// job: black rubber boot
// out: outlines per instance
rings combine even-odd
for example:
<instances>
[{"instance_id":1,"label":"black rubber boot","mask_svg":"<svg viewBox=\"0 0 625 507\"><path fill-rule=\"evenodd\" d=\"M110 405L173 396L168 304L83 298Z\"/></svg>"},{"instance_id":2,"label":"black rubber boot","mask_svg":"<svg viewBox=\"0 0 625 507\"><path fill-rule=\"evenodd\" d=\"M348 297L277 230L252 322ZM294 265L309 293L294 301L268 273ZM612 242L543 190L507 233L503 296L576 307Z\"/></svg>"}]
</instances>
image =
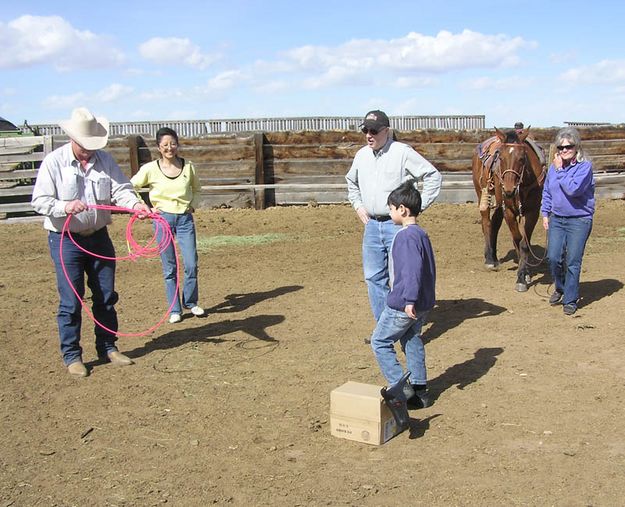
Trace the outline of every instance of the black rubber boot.
<instances>
[{"instance_id":1,"label":"black rubber boot","mask_svg":"<svg viewBox=\"0 0 625 507\"><path fill-rule=\"evenodd\" d=\"M410 410L426 408L430 405L429 395L427 391L425 386L421 386L409 384L405 384L404 391L404 395L406 396L408 409Z\"/></svg>"},{"instance_id":2,"label":"black rubber boot","mask_svg":"<svg viewBox=\"0 0 625 507\"><path fill-rule=\"evenodd\" d=\"M385 402L389 408L401 432L409 427L409 417L406 398L404 391L404 387L410 375L410 372L406 372L396 384L388 388L384 387L381 390L381 394Z\"/></svg>"}]
</instances>

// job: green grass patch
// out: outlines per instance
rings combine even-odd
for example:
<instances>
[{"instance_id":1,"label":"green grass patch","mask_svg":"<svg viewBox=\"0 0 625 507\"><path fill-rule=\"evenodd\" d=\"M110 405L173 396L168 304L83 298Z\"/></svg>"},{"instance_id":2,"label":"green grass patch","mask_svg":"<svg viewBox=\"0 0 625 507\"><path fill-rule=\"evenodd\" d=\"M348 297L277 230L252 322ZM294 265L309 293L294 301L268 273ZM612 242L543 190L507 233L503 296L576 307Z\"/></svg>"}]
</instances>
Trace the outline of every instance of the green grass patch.
<instances>
[{"instance_id":1,"label":"green grass patch","mask_svg":"<svg viewBox=\"0 0 625 507\"><path fill-rule=\"evenodd\" d=\"M279 241L283 241L288 238L288 234L270 233L269 234L265 234L245 236L201 236L197 238L197 247L198 251L205 251L215 249L231 247L243 247L254 246L271 243Z\"/></svg>"}]
</instances>

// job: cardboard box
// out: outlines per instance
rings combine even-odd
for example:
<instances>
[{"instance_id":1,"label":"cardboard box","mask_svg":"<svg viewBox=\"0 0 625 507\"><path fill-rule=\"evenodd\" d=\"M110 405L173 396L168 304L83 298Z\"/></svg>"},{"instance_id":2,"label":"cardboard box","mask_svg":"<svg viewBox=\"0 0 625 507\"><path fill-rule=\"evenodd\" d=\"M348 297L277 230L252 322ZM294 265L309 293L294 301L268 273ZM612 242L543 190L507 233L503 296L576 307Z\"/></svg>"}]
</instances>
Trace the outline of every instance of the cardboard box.
<instances>
[{"instance_id":1,"label":"cardboard box","mask_svg":"<svg viewBox=\"0 0 625 507\"><path fill-rule=\"evenodd\" d=\"M374 445L381 445L390 439L398 433L398 429L392 414L384 402L380 393L382 386L372 385L349 381L331 392L330 399L330 417L331 435L338 437Z\"/></svg>"}]
</instances>

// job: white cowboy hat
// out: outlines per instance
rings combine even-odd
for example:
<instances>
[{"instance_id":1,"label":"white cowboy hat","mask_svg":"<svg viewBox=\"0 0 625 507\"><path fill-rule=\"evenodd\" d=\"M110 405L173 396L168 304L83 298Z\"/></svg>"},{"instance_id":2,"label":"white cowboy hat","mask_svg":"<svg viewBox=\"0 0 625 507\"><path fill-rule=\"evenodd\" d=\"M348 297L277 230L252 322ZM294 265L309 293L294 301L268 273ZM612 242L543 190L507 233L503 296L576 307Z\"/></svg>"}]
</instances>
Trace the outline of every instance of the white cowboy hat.
<instances>
[{"instance_id":1,"label":"white cowboy hat","mask_svg":"<svg viewBox=\"0 0 625 507\"><path fill-rule=\"evenodd\" d=\"M59 125L67 134L71 139L75 141L87 150L96 150L104 148L108 142L109 121L103 117L94 117L90 111L84 107L80 107L73 110L71 119L60 121Z\"/></svg>"}]
</instances>

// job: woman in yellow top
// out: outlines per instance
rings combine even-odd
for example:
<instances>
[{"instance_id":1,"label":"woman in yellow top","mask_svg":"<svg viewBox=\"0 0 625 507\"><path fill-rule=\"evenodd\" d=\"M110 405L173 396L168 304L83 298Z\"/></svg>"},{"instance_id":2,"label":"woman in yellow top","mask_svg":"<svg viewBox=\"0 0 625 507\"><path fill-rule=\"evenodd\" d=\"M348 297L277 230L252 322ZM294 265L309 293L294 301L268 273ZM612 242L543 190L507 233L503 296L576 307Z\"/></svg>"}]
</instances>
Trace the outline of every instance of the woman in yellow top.
<instances>
[{"instance_id":1,"label":"woman in yellow top","mask_svg":"<svg viewBox=\"0 0 625 507\"><path fill-rule=\"evenodd\" d=\"M157 146L161 157L142 166L130 180L136 189L147 187L152 207L167 221L178 243L182 256L184 267L184 283L179 285L182 289L182 306L177 288L177 270L174 244L170 245L161 255L167 298L172 310L168 322L175 323L182 321L182 307L189 308L194 316L203 316L205 311L198 303L198 260L196 244L196 232L192 214L198 203L200 191L200 183L193 164L178 156L177 152L179 143L177 133L172 129L165 127L158 130L156 137Z\"/></svg>"}]
</instances>

